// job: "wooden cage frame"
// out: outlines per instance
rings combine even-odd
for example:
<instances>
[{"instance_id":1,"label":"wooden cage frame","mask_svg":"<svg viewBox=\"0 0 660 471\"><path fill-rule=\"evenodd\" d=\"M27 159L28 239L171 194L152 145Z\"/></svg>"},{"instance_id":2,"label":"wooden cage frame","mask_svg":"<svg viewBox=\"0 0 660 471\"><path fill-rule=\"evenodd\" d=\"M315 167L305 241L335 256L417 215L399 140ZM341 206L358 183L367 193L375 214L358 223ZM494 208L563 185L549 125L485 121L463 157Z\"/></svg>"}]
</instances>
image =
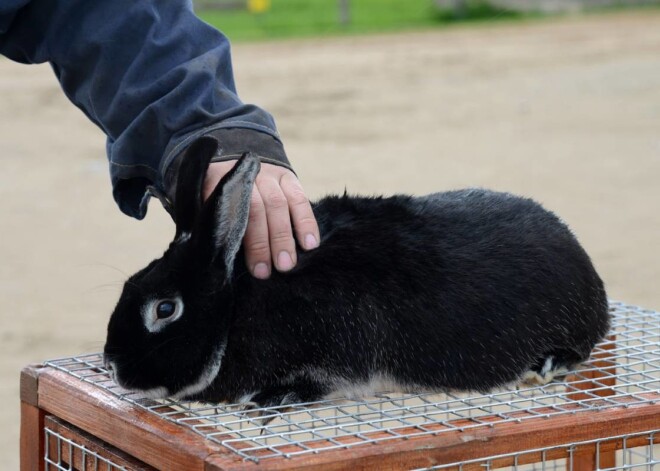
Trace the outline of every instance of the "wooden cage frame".
<instances>
[{"instance_id":1,"label":"wooden cage frame","mask_svg":"<svg viewBox=\"0 0 660 471\"><path fill-rule=\"evenodd\" d=\"M623 305L615 305L614 309L644 314L644 335L636 335L632 349L642 350L638 345L646 345L645 356L635 353L635 359L653 366L634 372L646 386L624 395L618 387L616 352L630 322L624 318L608 339L596 351L588 367L559 385L563 391L560 405L540 402L533 409L499 413L486 406L477 406L483 413L476 418L458 417L450 422L426 423L422 426L398 426L396 436L384 431L374 430L310 442L332 441L333 447L315 449L313 443L301 452L296 446L286 443L277 448L281 455L253 459L235 447L237 439L230 431L214 432L211 440L200 431L203 420L193 417L169 404L158 404L159 414L135 401L57 367L57 361L26 367L21 374L21 470L76 469L129 469L216 470L282 469L313 470L363 469L372 470L429 468L454 463L467 463L483 457L500 456L497 467L511 465L510 453L580 443L571 450L571 471L615 468L615 452L622 446L641 446L650 442L639 433L651 432L651 447L660 437L660 410L660 313ZM59 454L62 443L68 444L68 457L59 457L68 467L50 467L44 458L54 449ZM540 455L528 452L524 462L540 461ZM601 446L593 440L632 436L628 439L612 439ZM107 460L117 466L98 466L99 460ZM556 458L563 458L566 451L551 451ZM482 469L466 464L465 469Z\"/></svg>"}]
</instances>

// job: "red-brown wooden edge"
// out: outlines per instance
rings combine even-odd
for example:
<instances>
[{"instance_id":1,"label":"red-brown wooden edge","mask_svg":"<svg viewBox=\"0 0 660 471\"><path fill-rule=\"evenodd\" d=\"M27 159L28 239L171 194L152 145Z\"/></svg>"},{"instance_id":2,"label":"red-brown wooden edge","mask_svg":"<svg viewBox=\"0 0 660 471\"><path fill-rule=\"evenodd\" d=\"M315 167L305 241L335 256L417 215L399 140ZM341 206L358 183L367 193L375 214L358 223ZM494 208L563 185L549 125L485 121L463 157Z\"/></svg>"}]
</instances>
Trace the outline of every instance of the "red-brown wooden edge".
<instances>
[{"instance_id":1,"label":"red-brown wooden edge","mask_svg":"<svg viewBox=\"0 0 660 471\"><path fill-rule=\"evenodd\" d=\"M43 425L44 421L44 414L40 409L25 402L21 402L20 446L20 467L21 471L40 471L44 469L43 457L44 453Z\"/></svg>"},{"instance_id":2,"label":"red-brown wooden edge","mask_svg":"<svg viewBox=\"0 0 660 471\"><path fill-rule=\"evenodd\" d=\"M44 410L92 434L101 440L158 469L165 470L205 470L205 460L209 455L220 451L220 446L206 440L191 430L158 417L151 413L93 385L81 381L63 372L47 369L42 372L39 379L39 406Z\"/></svg>"},{"instance_id":3,"label":"red-brown wooden edge","mask_svg":"<svg viewBox=\"0 0 660 471\"><path fill-rule=\"evenodd\" d=\"M21 417L20 428L20 467L21 471L42 471L44 468L43 455L44 457L44 438L43 434L44 412L38 408L38 380L41 369L41 365L30 365L22 370L20 380Z\"/></svg>"},{"instance_id":4,"label":"red-brown wooden edge","mask_svg":"<svg viewBox=\"0 0 660 471\"><path fill-rule=\"evenodd\" d=\"M616 465L616 450L623 447L623 440L616 442L608 442L598 448L594 445L586 445L578 448L573 451L573 471L594 471L600 469L613 469ZM646 439L635 440L637 445L630 440L626 441L626 446L630 448L637 446L643 446L649 444L648 438ZM565 469L569 469L568 465Z\"/></svg>"},{"instance_id":5,"label":"red-brown wooden edge","mask_svg":"<svg viewBox=\"0 0 660 471\"><path fill-rule=\"evenodd\" d=\"M568 377L568 390L581 390L586 391L591 390L591 394L576 392L567 396L574 401L593 399L593 395L601 397L607 397L615 394L613 387L616 383L616 364L612 351L616 349L616 335L611 335L606 338L606 343L599 345L599 351L594 354L589 364L589 369L581 373L582 378L575 376ZM602 468L611 468L615 466L616 458L616 449L604 448L600 449L598 460L595 455L595 447L592 453L583 453L573 459L573 471L594 471L597 464ZM588 378L592 381L584 381Z\"/></svg>"},{"instance_id":6,"label":"red-brown wooden edge","mask_svg":"<svg viewBox=\"0 0 660 471\"><path fill-rule=\"evenodd\" d=\"M39 407L93 434L102 440L159 469L224 470L255 469L351 469L380 470L424 467L525 450L657 429L660 422L660 403L654 404L660 400L660 394L648 395L649 403L610 408L599 411L586 411L576 406L575 413L528 419L518 423L503 423L490 427L481 427L462 432L445 430L437 435L384 441L376 445L367 444L345 449L306 454L289 458L266 458L257 463L245 461L225 448L208 441L188 428L174 424L127 402L96 386L80 381L65 373L50 369L41 370L38 383ZM354 436L336 439L344 444L357 440ZM586 447L577 457L594 455ZM386 437L385 432L368 435L373 439ZM594 466L585 460L583 466ZM438 432L443 426L438 424Z\"/></svg>"},{"instance_id":7,"label":"red-brown wooden edge","mask_svg":"<svg viewBox=\"0 0 660 471\"><path fill-rule=\"evenodd\" d=\"M654 404L650 403L645 405L606 409L599 411L586 411L510 423L499 424L492 427L481 427L465 432L455 431L417 438L389 440L376 445L366 444L347 449L302 455L288 459L278 458L263 459L258 463L246 462L238 463L234 460L227 460L225 455L217 455L209 457L207 469L217 471L260 469L327 470L395 470L427 467L539 448L562 445L584 441L658 429L660 422L660 403ZM586 447L578 451L578 456L593 456L591 449ZM648 440L640 440L640 445L648 445ZM375 439L377 434L369 435Z\"/></svg>"}]
</instances>

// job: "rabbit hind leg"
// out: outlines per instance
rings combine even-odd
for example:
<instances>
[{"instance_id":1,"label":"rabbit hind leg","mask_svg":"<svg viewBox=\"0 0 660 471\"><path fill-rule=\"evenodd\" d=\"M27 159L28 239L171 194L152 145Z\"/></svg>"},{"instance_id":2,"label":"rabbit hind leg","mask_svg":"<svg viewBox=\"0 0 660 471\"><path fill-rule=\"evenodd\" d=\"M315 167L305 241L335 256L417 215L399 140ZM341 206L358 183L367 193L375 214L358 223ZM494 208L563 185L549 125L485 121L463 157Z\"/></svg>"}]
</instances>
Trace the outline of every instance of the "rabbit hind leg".
<instances>
[{"instance_id":1,"label":"rabbit hind leg","mask_svg":"<svg viewBox=\"0 0 660 471\"><path fill-rule=\"evenodd\" d=\"M580 361L575 358L575 355L567 355L562 352L557 352L546 356L539 360L526 372L521 377L520 383L530 386L539 386L547 384L555 380L564 378Z\"/></svg>"}]
</instances>

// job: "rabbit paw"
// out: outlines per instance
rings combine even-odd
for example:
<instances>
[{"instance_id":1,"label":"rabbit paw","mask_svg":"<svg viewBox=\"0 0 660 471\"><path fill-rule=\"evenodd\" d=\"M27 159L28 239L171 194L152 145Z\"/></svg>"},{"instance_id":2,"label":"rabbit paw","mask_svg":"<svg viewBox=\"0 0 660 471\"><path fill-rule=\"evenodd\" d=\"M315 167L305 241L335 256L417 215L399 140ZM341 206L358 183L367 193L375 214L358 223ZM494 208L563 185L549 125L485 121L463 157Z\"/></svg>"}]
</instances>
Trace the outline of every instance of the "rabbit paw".
<instances>
[{"instance_id":1,"label":"rabbit paw","mask_svg":"<svg viewBox=\"0 0 660 471\"><path fill-rule=\"evenodd\" d=\"M256 393L249 398L245 411L250 417L255 419L263 426L267 425L282 414L291 410L294 404L312 402L321 399L326 389L317 384L305 381L299 381L291 385L270 387Z\"/></svg>"},{"instance_id":2,"label":"rabbit paw","mask_svg":"<svg viewBox=\"0 0 660 471\"><path fill-rule=\"evenodd\" d=\"M558 364L554 356L548 356L544 361L523 374L520 380L521 384L529 386L541 386L549 383L556 378L560 378L566 375L569 371L566 365Z\"/></svg>"}]
</instances>

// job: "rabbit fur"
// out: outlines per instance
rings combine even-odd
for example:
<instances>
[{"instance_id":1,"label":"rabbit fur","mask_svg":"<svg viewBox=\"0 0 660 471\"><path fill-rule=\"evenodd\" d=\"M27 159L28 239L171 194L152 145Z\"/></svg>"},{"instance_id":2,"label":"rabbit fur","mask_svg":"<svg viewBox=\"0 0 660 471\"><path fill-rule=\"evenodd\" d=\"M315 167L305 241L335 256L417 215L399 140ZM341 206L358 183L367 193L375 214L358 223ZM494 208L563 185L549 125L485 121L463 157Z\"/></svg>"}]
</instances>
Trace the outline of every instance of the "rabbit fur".
<instances>
[{"instance_id":1,"label":"rabbit fur","mask_svg":"<svg viewBox=\"0 0 660 471\"><path fill-rule=\"evenodd\" d=\"M400 195L389 197L330 196L312 204L323 237L318 249L307 252L298 249L298 263L289 273L274 272L268 280L254 279L246 269L241 244L248 220L250 195L260 165L257 157L246 153L203 204L200 189L206 169L218 146L212 138L201 138L190 147L179 170L175 204L176 236L163 256L129 278L109 322L104 362L119 385L155 397L169 396L215 402L248 403L264 408L336 397L360 397L382 391L417 392L459 390L483 392L521 381L544 383L587 359L593 347L608 332L609 318L605 289L589 258L565 224L534 201L504 193L478 189L442 192L422 197Z\"/></svg>"}]
</instances>

